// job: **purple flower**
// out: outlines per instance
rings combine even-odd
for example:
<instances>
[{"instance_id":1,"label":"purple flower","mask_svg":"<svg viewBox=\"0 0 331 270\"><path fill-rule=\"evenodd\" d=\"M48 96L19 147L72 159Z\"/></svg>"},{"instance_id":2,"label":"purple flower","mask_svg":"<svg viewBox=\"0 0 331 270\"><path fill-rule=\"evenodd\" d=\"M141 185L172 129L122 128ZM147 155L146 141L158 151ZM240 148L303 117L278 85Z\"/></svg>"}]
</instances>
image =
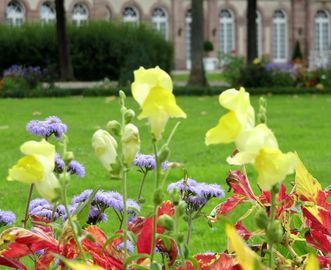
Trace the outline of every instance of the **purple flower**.
<instances>
[{"instance_id":1,"label":"purple flower","mask_svg":"<svg viewBox=\"0 0 331 270\"><path fill-rule=\"evenodd\" d=\"M61 122L61 121L58 117L54 116L49 116L51 117L47 117L44 121L34 120L30 121L27 125L26 127L27 131L31 133L33 135L43 137L49 137L53 134L57 139L61 139L64 133L67 132L67 125Z\"/></svg>"},{"instance_id":2,"label":"purple flower","mask_svg":"<svg viewBox=\"0 0 331 270\"><path fill-rule=\"evenodd\" d=\"M134 247L131 241L127 240L126 242L126 246L128 253L133 253L134 249ZM122 242L116 246L116 248L119 252L120 251L124 249L124 242Z\"/></svg>"},{"instance_id":3,"label":"purple flower","mask_svg":"<svg viewBox=\"0 0 331 270\"><path fill-rule=\"evenodd\" d=\"M134 163L134 165L143 169L148 170L155 170L156 168L156 164L154 155L147 155L138 153L135 158ZM162 169L165 170L166 170L167 166L167 161L164 161L161 165Z\"/></svg>"},{"instance_id":4,"label":"purple flower","mask_svg":"<svg viewBox=\"0 0 331 270\"><path fill-rule=\"evenodd\" d=\"M87 223L90 224L94 224L94 225L100 222L105 222L107 221L107 217L105 213L101 212L97 207L91 205L88 218Z\"/></svg>"},{"instance_id":5,"label":"purple flower","mask_svg":"<svg viewBox=\"0 0 331 270\"><path fill-rule=\"evenodd\" d=\"M0 210L0 226L5 226L10 225L14 223L15 223L16 219L16 217L14 213L10 211L4 211Z\"/></svg>"},{"instance_id":6,"label":"purple flower","mask_svg":"<svg viewBox=\"0 0 331 270\"><path fill-rule=\"evenodd\" d=\"M29 207L29 215L32 216L45 218L51 221L54 221L61 216L65 215L65 210L63 205L59 205L55 210L54 206L47 201L47 200L39 198L38 198L31 201Z\"/></svg>"},{"instance_id":7,"label":"purple flower","mask_svg":"<svg viewBox=\"0 0 331 270\"><path fill-rule=\"evenodd\" d=\"M176 189L182 194L182 197L188 205L189 208L197 209L199 207L206 205L209 199L214 198L220 198L224 197L224 191L219 185L215 184L200 183L190 178L185 181L183 179L177 182L169 184L167 189L169 193Z\"/></svg>"},{"instance_id":8,"label":"purple flower","mask_svg":"<svg viewBox=\"0 0 331 270\"><path fill-rule=\"evenodd\" d=\"M124 207L123 206L123 198L121 194L117 192L111 191L98 191L93 201L93 204L97 204L104 208L111 208L118 212L122 212Z\"/></svg>"},{"instance_id":9,"label":"purple flower","mask_svg":"<svg viewBox=\"0 0 331 270\"><path fill-rule=\"evenodd\" d=\"M93 191L90 189L88 189L84 191L78 195L74 196L72 200L72 204L77 204L83 202L85 202L89 198Z\"/></svg>"},{"instance_id":10,"label":"purple flower","mask_svg":"<svg viewBox=\"0 0 331 270\"><path fill-rule=\"evenodd\" d=\"M63 161L58 153L56 153L55 158L55 166L54 171L58 173L62 173L64 169L64 165L65 165L64 161Z\"/></svg>"},{"instance_id":11,"label":"purple flower","mask_svg":"<svg viewBox=\"0 0 331 270\"><path fill-rule=\"evenodd\" d=\"M127 203L128 214L132 214L135 215L139 213L141 209L140 205L135 201L133 199L129 199L128 198Z\"/></svg>"},{"instance_id":12,"label":"purple flower","mask_svg":"<svg viewBox=\"0 0 331 270\"><path fill-rule=\"evenodd\" d=\"M83 178L85 175L85 169L83 165L82 165L78 162L74 160L72 160L68 165L67 171L72 174L76 174L78 177Z\"/></svg>"},{"instance_id":13,"label":"purple flower","mask_svg":"<svg viewBox=\"0 0 331 270\"><path fill-rule=\"evenodd\" d=\"M293 71L293 66L292 64L282 63L270 63L265 65L265 70L268 71L275 71L286 72L288 73Z\"/></svg>"}]
</instances>

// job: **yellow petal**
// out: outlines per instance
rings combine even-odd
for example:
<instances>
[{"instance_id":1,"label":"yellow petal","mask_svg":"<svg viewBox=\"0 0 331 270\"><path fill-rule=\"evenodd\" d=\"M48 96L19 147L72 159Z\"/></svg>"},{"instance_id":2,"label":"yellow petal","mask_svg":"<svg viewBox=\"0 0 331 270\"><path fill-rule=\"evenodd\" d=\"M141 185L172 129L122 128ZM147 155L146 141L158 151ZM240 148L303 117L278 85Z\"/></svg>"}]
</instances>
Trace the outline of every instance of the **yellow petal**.
<instances>
[{"instance_id":1,"label":"yellow petal","mask_svg":"<svg viewBox=\"0 0 331 270\"><path fill-rule=\"evenodd\" d=\"M258 124L255 128L242 131L236 139L235 143L238 151L239 151L235 156L226 158L228 163L234 165L241 165L253 162L256 157L260 152L263 147L278 148L278 144L276 139L272 131L264 124Z\"/></svg>"},{"instance_id":2,"label":"yellow petal","mask_svg":"<svg viewBox=\"0 0 331 270\"><path fill-rule=\"evenodd\" d=\"M142 119L146 118L149 119L152 134L158 139L160 138L165 126L167 122L170 117L181 118L186 118L186 114L182 110L176 103L175 96L169 91L160 87L156 87L152 89L142 105L142 111L138 117L138 119Z\"/></svg>"},{"instance_id":3,"label":"yellow petal","mask_svg":"<svg viewBox=\"0 0 331 270\"><path fill-rule=\"evenodd\" d=\"M42 165L35 157L35 156L30 155L22 158L18 160L18 162L10 169L9 170L9 174L7 178L7 180L12 181L17 181L30 184L33 183L40 182L44 179L45 171Z\"/></svg>"},{"instance_id":4,"label":"yellow petal","mask_svg":"<svg viewBox=\"0 0 331 270\"><path fill-rule=\"evenodd\" d=\"M134 71L134 81L131 86L133 96L136 101L142 106L142 105L152 89L156 87L160 87L171 92L172 92L173 88L171 77L164 71L158 67L147 69L142 68L141 66L138 70Z\"/></svg>"},{"instance_id":5,"label":"yellow petal","mask_svg":"<svg viewBox=\"0 0 331 270\"><path fill-rule=\"evenodd\" d=\"M60 189L60 184L57 178L54 173L50 173L45 175L44 179L40 182L35 183L36 188L38 192L42 197L51 202L58 198L59 193L56 191Z\"/></svg>"},{"instance_id":6,"label":"yellow petal","mask_svg":"<svg viewBox=\"0 0 331 270\"><path fill-rule=\"evenodd\" d=\"M228 240L229 245L229 249L230 251L234 251L236 253L236 257L241 267L245 270L254 270L256 265L256 264L260 262L260 259L255 252L248 247L243 240L239 235L236 230L233 226L227 223L225 226L225 229Z\"/></svg>"},{"instance_id":7,"label":"yellow petal","mask_svg":"<svg viewBox=\"0 0 331 270\"><path fill-rule=\"evenodd\" d=\"M103 270L105 269L99 266L85 263L82 263L70 261L65 260L65 264L73 270Z\"/></svg>"},{"instance_id":8,"label":"yellow petal","mask_svg":"<svg viewBox=\"0 0 331 270\"><path fill-rule=\"evenodd\" d=\"M28 141L21 145L20 149L23 154L28 155L39 155L43 156L47 158L49 163L54 165L55 153L55 146L49 143L44 139L39 142L35 141Z\"/></svg>"},{"instance_id":9,"label":"yellow petal","mask_svg":"<svg viewBox=\"0 0 331 270\"><path fill-rule=\"evenodd\" d=\"M228 113L224 115L220 118L218 123L217 126L211 129L206 133L205 142L208 146L210 144L229 143L234 142L241 130L241 126L234 112L228 112Z\"/></svg>"},{"instance_id":10,"label":"yellow petal","mask_svg":"<svg viewBox=\"0 0 331 270\"><path fill-rule=\"evenodd\" d=\"M140 149L140 142L139 131L137 127L131 123L130 123L125 126L123 135L122 136L122 144L123 148L122 150L125 163L129 166L132 165L133 162L136 155Z\"/></svg>"},{"instance_id":11,"label":"yellow petal","mask_svg":"<svg viewBox=\"0 0 331 270\"><path fill-rule=\"evenodd\" d=\"M262 190L270 190L272 186L284 180L287 175L293 173L295 168L296 159L294 153L291 152L284 154L279 149L266 147L261 149L259 154L256 158L254 162L254 167L258 174L258 181L257 179L259 185Z\"/></svg>"},{"instance_id":12,"label":"yellow petal","mask_svg":"<svg viewBox=\"0 0 331 270\"><path fill-rule=\"evenodd\" d=\"M242 86L239 91L235 89L229 89L221 93L219 97L219 103L225 108L231 111L235 112L236 115L239 121L245 129L246 126L253 127L255 123L255 113L253 108L250 103L249 94L249 92L248 94Z\"/></svg>"},{"instance_id":13,"label":"yellow petal","mask_svg":"<svg viewBox=\"0 0 331 270\"><path fill-rule=\"evenodd\" d=\"M322 188L320 184L308 171L298 156L297 157L296 173L295 178L295 185L297 194L303 196L309 200L315 201L316 197L317 197L318 192L322 190Z\"/></svg>"},{"instance_id":14,"label":"yellow petal","mask_svg":"<svg viewBox=\"0 0 331 270\"><path fill-rule=\"evenodd\" d=\"M307 261L306 265L305 270L319 270L320 268L318 260L316 256L317 255L311 254L310 254Z\"/></svg>"}]
</instances>

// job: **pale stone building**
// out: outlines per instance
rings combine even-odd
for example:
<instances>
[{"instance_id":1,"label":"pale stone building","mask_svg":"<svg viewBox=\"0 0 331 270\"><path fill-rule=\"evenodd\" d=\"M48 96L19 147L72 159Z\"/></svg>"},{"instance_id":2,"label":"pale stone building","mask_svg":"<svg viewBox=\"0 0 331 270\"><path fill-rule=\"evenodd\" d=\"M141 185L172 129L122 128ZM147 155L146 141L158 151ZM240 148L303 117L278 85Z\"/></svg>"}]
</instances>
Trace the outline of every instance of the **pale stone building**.
<instances>
[{"instance_id":1,"label":"pale stone building","mask_svg":"<svg viewBox=\"0 0 331 270\"><path fill-rule=\"evenodd\" d=\"M331 0L258 0L257 26L258 52L260 56L265 55L271 62L286 63L290 61L295 43L299 41L305 59L309 61L310 65L324 65L328 61L331 36L330 32L331 8ZM152 25L168 40L173 42L175 50L175 61L176 69L186 69L190 67L190 43L191 23L190 0L65 0L68 21L78 25L84 24L91 20L112 20L128 22L136 24L147 23ZM208 55L217 65L221 63L223 55L229 54L238 55L245 55L246 49L246 10L247 0L205 0L204 6L205 22L205 40L212 42L215 50ZM54 0L0 0L0 22L15 25L35 21L50 22L55 20Z\"/></svg>"}]
</instances>

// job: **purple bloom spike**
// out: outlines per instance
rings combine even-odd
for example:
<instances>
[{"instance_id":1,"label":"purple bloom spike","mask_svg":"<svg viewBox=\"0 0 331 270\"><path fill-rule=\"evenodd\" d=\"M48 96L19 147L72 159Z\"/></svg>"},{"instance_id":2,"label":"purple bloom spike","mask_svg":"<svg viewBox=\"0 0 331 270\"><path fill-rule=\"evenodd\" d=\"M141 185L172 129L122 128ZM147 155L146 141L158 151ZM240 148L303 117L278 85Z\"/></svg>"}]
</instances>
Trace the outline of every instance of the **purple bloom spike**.
<instances>
[{"instance_id":1,"label":"purple bloom spike","mask_svg":"<svg viewBox=\"0 0 331 270\"><path fill-rule=\"evenodd\" d=\"M49 116L51 117L47 117L44 121L34 120L30 121L27 125L26 127L27 131L31 133L33 135L43 137L49 137L53 134L57 139L61 139L64 133L67 132L67 125L61 122L61 121L58 117L54 116Z\"/></svg>"},{"instance_id":2,"label":"purple bloom spike","mask_svg":"<svg viewBox=\"0 0 331 270\"><path fill-rule=\"evenodd\" d=\"M67 171L72 174L76 174L78 177L83 178L85 175L85 169L83 165L82 165L78 162L74 160L72 160L68 165Z\"/></svg>"},{"instance_id":3,"label":"purple bloom spike","mask_svg":"<svg viewBox=\"0 0 331 270\"><path fill-rule=\"evenodd\" d=\"M143 168L146 170L155 170L156 168L156 164L154 155L147 155L138 153L135 158L134 163L134 165L138 167ZM167 169L167 161L164 161L161 165L162 169L165 170Z\"/></svg>"}]
</instances>

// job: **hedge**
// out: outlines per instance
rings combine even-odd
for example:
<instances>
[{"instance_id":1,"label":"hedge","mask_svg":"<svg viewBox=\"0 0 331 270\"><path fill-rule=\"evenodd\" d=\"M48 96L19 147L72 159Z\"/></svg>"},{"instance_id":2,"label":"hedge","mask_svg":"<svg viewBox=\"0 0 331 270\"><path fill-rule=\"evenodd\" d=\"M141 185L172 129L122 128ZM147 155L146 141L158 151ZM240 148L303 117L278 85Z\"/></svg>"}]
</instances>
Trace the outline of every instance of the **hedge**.
<instances>
[{"instance_id":1,"label":"hedge","mask_svg":"<svg viewBox=\"0 0 331 270\"><path fill-rule=\"evenodd\" d=\"M89 97L94 96L107 96L118 95L118 91L121 89L129 96L131 95L131 91L129 87L122 87L120 88L101 88L79 89L48 88L46 89L38 88L29 92L16 91L0 92L0 97L9 98L42 97L58 97L73 96L77 95ZM331 94L331 89L318 90L315 88L307 88L285 87L280 88L278 87L264 88L253 88L245 89L252 95L288 95L311 94ZM194 87L183 86L179 87L174 87L174 94L177 96L194 96L217 95L229 87Z\"/></svg>"},{"instance_id":2,"label":"hedge","mask_svg":"<svg viewBox=\"0 0 331 270\"><path fill-rule=\"evenodd\" d=\"M92 22L87 25L79 27L69 26L68 31L70 42L71 54L75 78L79 80L88 81L100 80L106 78L118 81L122 84L126 84L132 80L132 71L136 69L140 66L151 67L158 65L165 70L169 72L171 70L173 58L173 46L168 42L158 33L154 30L144 25L138 27L130 24L103 22ZM58 75L58 60L57 45L54 25L26 24L21 27L13 27L5 25L0 25L0 72L15 64L27 66L40 66L49 70L55 70Z\"/></svg>"}]
</instances>

